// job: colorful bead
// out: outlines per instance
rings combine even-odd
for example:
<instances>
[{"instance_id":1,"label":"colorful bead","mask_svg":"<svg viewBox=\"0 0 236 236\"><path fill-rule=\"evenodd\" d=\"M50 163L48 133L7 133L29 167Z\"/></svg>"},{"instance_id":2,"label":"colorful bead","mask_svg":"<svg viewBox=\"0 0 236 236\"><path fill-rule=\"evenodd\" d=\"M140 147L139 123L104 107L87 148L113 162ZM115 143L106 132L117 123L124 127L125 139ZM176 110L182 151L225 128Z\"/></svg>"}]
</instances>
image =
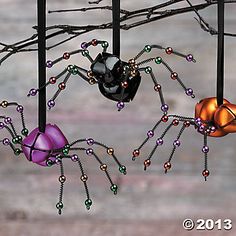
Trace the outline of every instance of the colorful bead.
<instances>
[{"instance_id":1,"label":"colorful bead","mask_svg":"<svg viewBox=\"0 0 236 236\"><path fill-rule=\"evenodd\" d=\"M188 62L192 62L193 60L194 59L192 54L188 54L186 57L186 59Z\"/></svg>"},{"instance_id":2,"label":"colorful bead","mask_svg":"<svg viewBox=\"0 0 236 236\"><path fill-rule=\"evenodd\" d=\"M153 130L149 130L147 133L148 138L152 138L154 135L154 131Z\"/></svg>"},{"instance_id":3,"label":"colorful bead","mask_svg":"<svg viewBox=\"0 0 236 236\"><path fill-rule=\"evenodd\" d=\"M129 82L125 81L121 83L121 86L124 88L128 88L128 83Z\"/></svg>"},{"instance_id":4,"label":"colorful bead","mask_svg":"<svg viewBox=\"0 0 236 236\"><path fill-rule=\"evenodd\" d=\"M89 51L88 50L84 50L83 52L82 50L82 55L86 57L89 55Z\"/></svg>"},{"instance_id":5,"label":"colorful bead","mask_svg":"<svg viewBox=\"0 0 236 236\"><path fill-rule=\"evenodd\" d=\"M178 126L179 122L179 120L178 119L174 119L172 122L172 123L174 126Z\"/></svg>"},{"instance_id":6,"label":"colorful bead","mask_svg":"<svg viewBox=\"0 0 236 236\"><path fill-rule=\"evenodd\" d=\"M122 166L119 167L119 169L120 173L125 174L126 174L126 167L122 165Z\"/></svg>"},{"instance_id":7,"label":"colorful bead","mask_svg":"<svg viewBox=\"0 0 236 236\"><path fill-rule=\"evenodd\" d=\"M3 122L0 122L0 129L3 129L5 126Z\"/></svg>"},{"instance_id":8,"label":"colorful bead","mask_svg":"<svg viewBox=\"0 0 236 236\"><path fill-rule=\"evenodd\" d=\"M6 124L11 124L12 123L12 119L9 117L8 117L4 118L5 125Z\"/></svg>"},{"instance_id":9,"label":"colorful bead","mask_svg":"<svg viewBox=\"0 0 236 236\"><path fill-rule=\"evenodd\" d=\"M33 88L29 91L29 92L27 96L35 96L37 93L39 91Z\"/></svg>"},{"instance_id":10,"label":"colorful bead","mask_svg":"<svg viewBox=\"0 0 236 236\"><path fill-rule=\"evenodd\" d=\"M205 169L206 170L203 170L202 174L204 177L208 177L210 173L209 170Z\"/></svg>"},{"instance_id":11,"label":"colorful bead","mask_svg":"<svg viewBox=\"0 0 236 236\"><path fill-rule=\"evenodd\" d=\"M56 208L59 210L63 209L63 203L62 202L58 202L56 205Z\"/></svg>"},{"instance_id":12,"label":"colorful bead","mask_svg":"<svg viewBox=\"0 0 236 236\"><path fill-rule=\"evenodd\" d=\"M167 122L168 121L168 117L169 116L165 115L164 116L163 115L161 119L162 121L163 122Z\"/></svg>"},{"instance_id":13,"label":"colorful bead","mask_svg":"<svg viewBox=\"0 0 236 236\"><path fill-rule=\"evenodd\" d=\"M172 72L171 74L171 78L172 80L176 80L178 78L178 74L176 72Z\"/></svg>"},{"instance_id":14,"label":"colorful bead","mask_svg":"<svg viewBox=\"0 0 236 236\"><path fill-rule=\"evenodd\" d=\"M64 183L66 181L66 177L63 175L61 175L58 180L59 180L60 183Z\"/></svg>"},{"instance_id":15,"label":"colorful bead","mask_svg":"<svg viewBox=\"0 0 236 236\"><path fill-rule=\"evenodd\" d=\"M184 125L186 128L190 126L190 122L189 121L185 121L184 124Z\"/></svg>"},{"instance_id":16,"label":"colorful bead","mask_svg":"<svg viewBox=\"0 0 236 236\"><path fill-rule=\"evenodd\" d=\"M86 182L88 180L88 176L85 174L80 177L82 178L80 178L82 182Z\"/></svg>"},{"instance_id":17,"label":"colorful bead","mask_svg":"<svg viewBox=\"0 0 236 236\"><path fill-rule=\"evenodd\" d=\"M8 146L6 145L10 145L10 140L8 138L4 138L2 142L4 144L2 145Z\"/></svg>"},{"instance_id":18,"label":"colorful bead","mask_svg":"<svg viewBox=\"0 0 236 236\"><path fill-rule=\"evenodd\" d=\"M63 82L61 82L58 86L58 87L60 90L64 90L66 88L66 84Z\"/></svg>"},{"instance_id":19,"label":"colorful bead","mask_svg":"<svg viewBox=\"0 0 236 236\"><path fill-rule=\"evenodd\" d=\"M161 85L160 84L156 84L154 87L154 89L156 92L160 92L161 88Z\"/></svg>"},{"instance_id":20,"label":"colorful bead","mask_svg":"<svg viewBox=\"0 0 236 236\"><path fill-rule=\"evenodd\" d=\"M148 74L150 74L152 72L152 68L149 66L145 68L145 72Z\"/></svg>"},{"instance_id":21,"label":"colorful bead","mask_svg":"<svg viewBox=\"0 0 236 236\"><path fill-rule=\"evenodd\" d=\"M155 60L156 65L157 64L161 64L162 62L162 58L160 57L156 57Z\"/></svg>"},{"instance_id":22,"label":"colorful bead","mask_svg":"<svg viewBox=\"0 0 236 236\"><path fill-rule=\"evenodd\" d=\"M74 68L74 65L68 65L68 66L67 68L68 72L72 73Z\"/></svg>"},{"instance_id":23,"label":"colorful bead","mask_svg":"<svg viewBox=\"0 0 236 236\"><path fill-rule=\"evenodd\" d=\"M100 168L102 171L106 171L107 169L107 165L106 164L102 164L101 166L100 164Z\"/></svg>"},{"instance_id":24,"label":"colorful bead","mask_svg":"<svg viewBox=\"0 0 236 236\"><path fill-rule=\"evenodd\" d=\"M70 54L67 52L66 51L63 55L63 59L68 60L70 58Z\"/></svg>"},{"instance_id":25,"label":"colorful bead","mask_svg":"<svg viewBox=\"0 0 236 236\"><path fill-rule=\"evenodd\" d=\"M140 155L140 151L137 149L133 151L133 157L138 157Z\"/></svg>"},{"instance_id":26,"label":"colorful bead","mask_svg":"<svg viewBox=\"0 0 236 236\"><path fill-rule=\"evenodd\" d=\"M164 142L162 138L158 138L156 141L156 144L159 146L163 145L163 141Z\"/></svg>"},{"instance_id":27,"label":"colorful bead","mask_svg":"<svg viewBox=\"0 0 236 236\"><path fill-rule=\"evenodd\" d=\"M185 91L188 97L189 96L193 96L193 90L191 88L187 88L189 89L185 89L187 90Z\"/></svg>"},{"instance_id":28,"label":"colorful bead","mask_svg":"<svg viewBox=\"0 0 236 236\"><path fill-rule=\"evenodd\" d=\"M110 188L111 190L114 194L117 194L118 186L114 184L113 185L112 184Z\"/></svg>"},{"instance_id":29,"label":"colorful bead","mask_svg":"<svg viewBox=\"0 0 236 236\"><path fill-rule=\"evenodd\" d=\"M57 78L55 77L51 77L49 80L50 85L51 84L55 84L57 80Z\"/></svg>"},{"instance_id":30,"label":"colorful bead","mask_svg":"<svg viewBox=\"0 0 236 236\"><path fill-rule=\"evenodd\" d=\"M151 165L151 161L152 160L148 159L144 161L144 165L145 167L149 167Z\"/></svg>"},{"instance_id":31,"label":"colorful bead","mask_svg":"<svg viewBox=\"0 0 236 236\"><path fill-rule=\"evenodd\" d=\"M204 153L208 153L209 151L209 147L207 146L203 146L202 151Z\"/></svg>"},{"instance_id":32,"label":"colorful bead","mask_svg":"<svg viewBox=\"0 0 236 236\"><path fill-rule=\"evenodd\" d=\"M174 141L173 144L175 147L179 147L180 145L180 141L178 139Z\"/></svg>"},{"instance_id":33,"label":"colorful bead","mask_svg":"<svg viewBox=\"0 0 236 236\"><path fill-rule=\"evenodd\" d=\"M110 45L109 44L107 41L103 41L105 42L102 42L101 46L104 48L106 48Z\"/></svg>"},{"instance_id":34,"label":"colorful bead","mask_svg":"<svg viewBox=\"0 0 236 236\"><path fill-rule=\"evenodd\" d=\"M54 164L54 161L50 159L49 158L46 162L46 164L49 168L50 167Z\"/></svg>"},{"instance_id":35,"label":"colorful bead","mask_svg":"<svg viewBox=\"0 0 236 236\"><path fill-rule=\"evenodd\" d=\"M78 155L74 154L71 156L71 160L74 162L78 161L79 157L78 159Z\"/></svg>"},{"instance_id":36,"label":"colorful bead","mask_svg":"<svg viewBox=\"0 0 236 236\"><path fill-rule=\"evenodd\" d=\"M81 47L82 49L86 49L87 48L87 44L88 43L85 42L81 43Z\"/></svg>"},{"instance_id":37,"label":"colorful bead","mask_svg":"<svg viewBox=\"0 0 236 236\"><path fill-rule=\"evenodd\" d=\"M2 101L0 105L4 108L6 108L8 106L8 102L4 100L5 101Z\"/></svg>"},{"instance_id":38,"label":"colorful bead","mask_svg":"<svg viewBox=\"0 0 236 236\"><path fill-rule=\"evenodd\" d=\"M128 63L128 64L133 65L135 65L135 58L134 60L133 58L129 60Z\"/></svg>"},{"instance_id":39,"label":"colorful bead","mask_svg":"<svg viewBox=\"0 0 236 236\"><path fill-rule=\"evenodd\" d=\"M114 149L112 148L108 148L107 151L108 155L114 155Z\"/></svg>"},{"instance_id":40,"label":"colorful bead","mask_svg":"<svg viewBox=\"0 0 236 236\"><path fill-rule=\"evenodd\" d=\"M163 104L161 107L161 109L163 112L167 112L169 108L167 104Z\"/></svg>"},{"instance_id":41,"label":"colorful bead","mask_svg":"<svg viewBox=\"0 0 236 236\"><path fill-rule=\"evenodd\" d=\"M46 67L49 68L51 68L53 66L53 62L50 60L49 59L46 63Z\"/></svg>"},{"instance_id":42,"label":"colorful bead","mask_svg":"<svg viewBox=\"0 0 236 236\"><path fill-rule=\"evenodd\" d=\"M125 106L124 102L118 102L117 105L117 107L119 111L123 109Z\"/></svg>"},{"instance_id":43,"label":"colorful bead","mask_svg":"<svg viewBox=\"0 0 236 236\"><path fill-rule=\"evenodd\" d=\"M92 200L91 199L87 199L85 202L85 207L86 205L87 210L89 210L92 204Z\"/></svg>"},{"instance_id":44,"label":"colorful bead","mask_svg":"<svg viewBox=\"0 0 236 236\"><path fill-rule=\"evenodd\" d=\"M55 106L55 101L53 100L49 100L47 103L47 104L49 108L50 109Z\"/></svg>"},{"instance_id":45,"label":"colorful bead","mask_svg":"<svg viewBox=\"0 0 236 236\"><path fill-rule=\"evenodd\" d=\"M17 112L22 113L24 109L22 105L18 105L16 108Z\"/></svg>"},{"instance_id":46,"label":"colorful bead","mask_svg":"<svg viewBox=\"0 0 236 236\"><path fill-rule=\"evenodd\" d=\"M93 149L92 148L88 148L87 150L86 148L86 154L90 156L93 154Z\"/></svg>"},{"instance_id":47,"label":"colorful bead","mask_svg":"<svg viewBox=\"0 0 236 236\"><path fill-rule=\"evenodd\" d=\"M172 54L173 53L173 49L171 47L167 47L165 50L168 55Z\"/></svg>"},{"instance_id":48,"label":"colorful bead","mask_svg":"<svg viewBox=\"0 0 236 236\"><path fill-rule=\"evenodd\" d=\"M93 46L97 46L98 42L97 39L93 39L91 42L91 43Z\"/></svg>"},{"instance_id":49,"label":"colorful bead","mask_svg":"<svg viewBox=\"0 0 236 236\"><path fill-rule=\"evenodd\" d=\"M144 48L145 51L149 53L150 52L151 52L152 47L150 45L146 45Z\"/></svg>"},{"instance_id":50,"label":"colorful bead","mask_svg":"<svg viewBox=\"0 0 236 236\"><path fill-rule=\"evenodd\" d=\"M86 141L89 146L93 145L95 141L93 140L95 139L89 138L87 139L86 140Z\"/></svg>"},{"instance_id":51,"label":"colorful bead","mask_svg":"<svg viewBox=\"0 0 236 236\"><path fill-rule=\"evenodd\" d=\"M21 150L18 148L17 147L14 151L14 154L17 156L21 154Z\"/></svg>"},{"instance_id":52,"label":"colorful bead","mask_svg":"<svg viewBox=\"0 0 236 236\"><path fill-rule=\"evenodd\" d=\"M214 133L216 131L216 127L213 126L210 128L212 133Z\"/></svg>"},{"instance_id":53,"label":"colorful bead","mask_svg":"<svg viewBox=\"0 0 236 236\"><path fill-rule=\"evenodd\" d=\"M167 172L167 170L171 169L171 163L170 162L166 162L164 165L164 168Z\"/></svg>"},{"instance_id":54,"label":"colorful bead","mask_svg":"<svg viewBox=\"0 0 236 236\"><path fill-rule=\"evenodd\" d=\"M62 152L64 155L68 155L69 153L69 148L65 147L64 147L62 151Z\"/></svg>"}]
</instances>

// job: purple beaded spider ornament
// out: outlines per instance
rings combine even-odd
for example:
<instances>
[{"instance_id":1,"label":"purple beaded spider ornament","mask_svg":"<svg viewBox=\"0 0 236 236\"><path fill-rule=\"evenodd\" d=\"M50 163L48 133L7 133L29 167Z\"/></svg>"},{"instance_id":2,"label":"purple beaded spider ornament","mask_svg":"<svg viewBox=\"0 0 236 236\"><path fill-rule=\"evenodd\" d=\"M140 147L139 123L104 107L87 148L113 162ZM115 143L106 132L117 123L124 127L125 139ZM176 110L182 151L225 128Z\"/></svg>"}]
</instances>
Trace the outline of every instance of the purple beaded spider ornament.
<instances>
[{"instance_id":1,"label":"purple beaded spider ornament","mask_svg":"<svg viewBox=\"0 0 236 236\"><path fill-rule=\"evenodd\" d=\"M97 161L100 166L100 170L104 172L108 180L111 185L110 188L113 193L117 195L118 185L114 184L108 172L108 167L95 152L93 147L97 146L105 149L108 155L112 157L118 166L119 172L125 175L126 173L126 167L119 162L114 153L114 149L94 140L91 138L79 139L69 143L64 135L57 125L47 124L44 133L40 132L38 127L31 132L26 128L24 116L24 107L15 102L2 101L0 104L0 108L15 107L17 112L20 114L22 126L21 134L18 133L14 125L11 117L7 116L0 116L1 121L0 124L0 129L6 129L8 132L11 138L7 137L1 140L0 141L3 145L11 148L16 156L24 154L27 160L44 167L51 167L55 165L60 165L60 172L59 181L61 185L60 187L59 200L56 206L60 215L62 213L63 203L63 196L64 184L66 180L64 173L63 160L69 159L73 162L78 164L81 172L81 176L80 178L84 185L87 198L85 201L85 205L88 210L92 204L87 184L88 177L85 172L80 158L77 154L77 152L84 152L87 156L91 156ZM88 147L79 146L86 143Z\"/></svg>"}]
</instances>

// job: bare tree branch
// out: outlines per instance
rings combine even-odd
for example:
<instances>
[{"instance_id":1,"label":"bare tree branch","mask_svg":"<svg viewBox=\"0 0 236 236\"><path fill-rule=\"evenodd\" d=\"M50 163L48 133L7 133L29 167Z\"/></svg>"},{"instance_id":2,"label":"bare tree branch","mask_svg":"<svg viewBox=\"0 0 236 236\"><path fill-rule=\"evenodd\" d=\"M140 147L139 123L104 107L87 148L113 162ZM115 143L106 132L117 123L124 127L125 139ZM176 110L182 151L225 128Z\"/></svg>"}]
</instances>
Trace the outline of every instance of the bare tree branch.
<instances>
[{"instance_id":1,"label":"bare tree branch","mask_svg":"<svg viewBox=\"0 0 236 236\"><path fill-rule=\"evenodd\" d=\"M218 2L215 0L208 0L198 4L192 5L190 1L180 0L169 0L165 2L151 7L136 10L132 11L122 9L121 12L120 23L121 21L121 29L126 30L147 24L166 18L190 12L195 12L197 15L197 20L203 30L208 32L212 35L217 34L217 31L212 27L200 16L199 11L207 8L216 4ZM81 35L91 32L95 30L106 30L112 28L112 21L107 23L82 26L74 25L54 25L47 27L47 34L46 38L48 43L47 50L49 50L67 42ZM13 44L0 43L0 54L4 55L0 60L0 65L8 58L16 53L38 50L36 48L32 49L32 46L36 46L37 42L37 32L30 37L26 39L20 41ZM67 12L76 11L81 12L103 10L112 10L112 6L99 6L97 7L91 7L76 9L58 10L50 11L50 13L63 12ZM50 45L50 39L55 38L62 35L66 35L64 39L60 40L56 43ZM189 6L178 7L174 5L181 2L185 2ZM236 0L225 0L225 3L236 3ZM225 33L225 35L230 36L235 36L235 34ZM89 2L91 3L97 4L102 1ZM34 26L33 29L37 30L37 26ZM167 9L167 7L172 7L171 9ZM132 19L132 22L129 21Z\"/></svg>"}]
</instances>

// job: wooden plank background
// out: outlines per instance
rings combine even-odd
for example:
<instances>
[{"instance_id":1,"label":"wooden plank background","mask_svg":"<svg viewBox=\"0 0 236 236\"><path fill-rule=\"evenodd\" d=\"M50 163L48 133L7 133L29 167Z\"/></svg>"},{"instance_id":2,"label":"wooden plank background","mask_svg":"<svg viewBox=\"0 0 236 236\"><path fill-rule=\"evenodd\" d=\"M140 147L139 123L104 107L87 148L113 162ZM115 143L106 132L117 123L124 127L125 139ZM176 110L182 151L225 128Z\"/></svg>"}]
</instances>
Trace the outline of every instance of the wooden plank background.
<instances>
[{"instance_id":1,"label":"wooden plank background","mask_svg":"<svg viewBox=\"0 0 236 236\"><path fill-rule=\"evenodd\" d=\"M209 166L211 175L206 183L200 174L203 168L203 160L201 150L203 137L191 129L182 136L182 147L177 151L173 161L173 168L168 175L164 175L162 166L168 157L172 141L177 134L177 127L171 130L164 145L155 156L152 166L146 174L142 169L142 162L153 146L153 142L149 142L143 153L142 159L132 162L131 157L132 150L142 142L146 132L160 116L158 99L152 88L149 78L144 75L140 89L134 101L121 112L117 112L114 103L103 98L96 87L91 87L74 77L69 81L67 90L58 99L56 108L48 114L49 122L58 124L70 141L83 137L93 137L115 147L117 155L128 167L128 176L120 176L115 165L104 155L105 160L110 164L114 179L120 186L119 194L115 196L110 192L108 183L100 171L96 163L81 154L89 178L88 182L94 204L90 212L86 211L83 203L85 199L84 189L79 179L79 169L69 161L64 165L67 178L65 190L65 207L63 216L58 216L55 207L57 201L59 184L57 179L59 172L57 168L42 168L26 161L24 157L15 158L7 148L0 146L0 236L55 236L76 235L85 236L114 235L118 236L181 235L236 235L236 207L235 203L236 187L235 135L229 135L220 139L209 139ZM144 45L154 43L173 47L180 51L193 53L198 63L192 64L175 57L167 57L161 51L151 54L163 56L178 73L188 86L194 88L196 95L195 100L186 97L178 85L171 81L167 72L161 67L155 68L155 72L162 83L167 102L171 105L171 113L189 116L193 116L195 103L202 98L215 95L216 62L216 38L202 31L194 18L194 14L190 13L163 20L122 33L122 59L127 60L137 53ZM16 100L25 105L27 123L32 130L36 125L36 99L26 97L28 90L37 85L37 53L15 54L0 67L0 99ZM1 0L0 17L0 41L10 43L27 37L34 33L31 27L36 24L36 1L24 0ZM98 11L93 13L82 13L52 14L48 15L48 25L69 23L83 25L91 23L109 22L111 13ZM235 226L230 232L222 231L187 232L183 230L182 223L185 218L222 219L230 218ZM236 53L235 38L226 38L225 76L226 80L225 90L226 98L233 102L236 101L235 65ZM111 31L95 31L48 52L47 58L59 57L63 52L78 48L81 42L96 38L111 41ZM50 0L47 9L58 9L87 6L87 1L68 1ZM235 23L236 6L232 4L226 7L226 32L236 32ZM128 9L150 6L159 1L122 1L122 7ZM216 8L212 7L202 12L203 17L214 27L216 26ZM88 68L89 64L84 58L77 56L70 62ZM67 65L63 63L48 71L48 76L56 74ZM101 50L95 49L91 53L94 57ZM54 90L50 87L48 98Z\"/></svg>"}]
</instances>

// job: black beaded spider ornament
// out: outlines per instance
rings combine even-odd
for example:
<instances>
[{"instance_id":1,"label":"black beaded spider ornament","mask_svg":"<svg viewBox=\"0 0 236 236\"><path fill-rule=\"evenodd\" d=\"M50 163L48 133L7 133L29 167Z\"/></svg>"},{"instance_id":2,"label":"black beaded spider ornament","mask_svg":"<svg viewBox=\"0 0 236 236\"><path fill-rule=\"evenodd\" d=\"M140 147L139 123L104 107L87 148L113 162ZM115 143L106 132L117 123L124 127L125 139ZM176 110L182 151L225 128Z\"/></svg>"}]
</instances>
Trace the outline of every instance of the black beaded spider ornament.
<instances>
[{"instance_id":1,"label":"black beaded spider ornament","mask_svg":"<svg viewBox=\"0 0 236 236\"><path fill-rule=\"evenodd\" d=\"M182 81L177 73L159 56L146 59L142 61L137 60L145 53L150 53L152 49L164 50L168 56L169 55L173 54L185 59L189 62L196 62L192 54L186 55L174 50L170 47L165 48L159 45L147 45L133 58L126 62L122 61L119 57L113 54L107 53L107 49L109 45L107 41L103 41L94 39L89 42L85 42L81 44L81 49L70 52L65 52L62 57L60 57L52 61L48 60L46 63L47 68L50 68L57 63L63 60L68 60L72 55L81 54L89 60L91 64L90 69L87 70L76 65L69 65L61 72L57 75L50 78L46 84L39 88L30 90L28 96L35 96L37 92L51 84L55 84L63 75L65 77L62 82L58 84L58 89L52 98L47 103L49 109L55 106L55 101L61 91L65 89L68 81L72 74L80 77L90 84L92 85L97 84L100 91L106 98L118 102L117 107L119 111L124 108L126 102L132 101L139 87L141 80L141 72L149 74L154 84L154 90L159 93L161 104L161 109L163 112L167 112L169 108L164 99L161 85L157 81L157 79L152 70L152 67L143 65L153 62L158 65L162 65L169 71L171 80L176 80L184 90L187 96L195 97L192 88L187 88ZM103 53L99 53L95 59L92 58L88 49L91 46L96 46L101 45L103 49Z\"/></svg>"},{"instance_id":2,"label":"black beaded spider ornament","mask_svg":"<svg viewBox=\"0 0 236 236\"><path fill-rule=\"evenodd\" d=\"M40 132L38 127L31 132L26 128L24 116L24 107L15 102L2 101L0 104L0 108L6 109L10 107L14 107L21 117L22 129L20 133L16 130L12 117L0 115L0 130L6 129L10 136L6 137L0 141L3 145L11 148L16 156L24 154L28 161L46 167L51 167L58 164L60 168L60 174L59 179L60 185L59 200L56 206L58 210L59 214L61 214L63 206L63 191L66 178L64 173L63 162L66 158L78 164L81 174L80 178L84 185L87 198L85 201L85 205L88 210L92 204L87 184L88 178L82 164L83 160L78 154L78 152L83 152L88 156L94 158L99 164L101 171L103 171L108 180L111 185L110 188L113 193L117 195L118 187L112 180L108 172L108 166L96 153L92 147L100 147L105 150L108 156L111 156L118 166L119 172L125 175L126 173L126 167L119 162L114 153L114 149L94 140L95 139L89 138L79 139L69 143L67 139L57 125L47 124L44 132ZM80 146L87 143L87 147Z\"/></svg>"}]
</instances>

